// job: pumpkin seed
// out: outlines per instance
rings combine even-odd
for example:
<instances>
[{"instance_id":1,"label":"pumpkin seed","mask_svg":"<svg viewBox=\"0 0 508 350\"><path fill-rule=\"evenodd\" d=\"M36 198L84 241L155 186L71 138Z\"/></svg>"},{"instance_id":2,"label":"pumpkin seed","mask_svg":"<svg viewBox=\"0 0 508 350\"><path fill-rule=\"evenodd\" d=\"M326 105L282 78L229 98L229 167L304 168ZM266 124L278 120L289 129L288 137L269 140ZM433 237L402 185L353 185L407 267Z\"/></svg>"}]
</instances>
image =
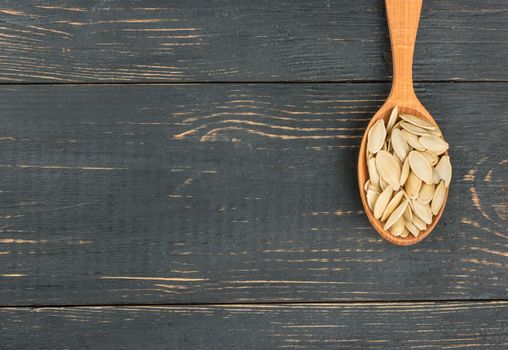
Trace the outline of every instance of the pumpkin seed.
<instances>
[{"instance_id":1,"label":"pumpkin seed","mask_svg":"<svg viewBox=\"0 0 508 350\"><path fill-rule=\"evenodd\" d=\"M412 202L412 206L415 214L427 224L431 224L432 222L432 213L429 205L427 204L423 204L417 201L418 200L413 200Z\"/></svg>"},{"instance_id":2,"label":"pumpkin seed","mask_svg":"<svg viewBox=\"0 0 508 350\"><path fill-rule=\"evenodd\" d=\"M445 184L442 180L437 187L433 197L432 199L431 208L432 214L437 215L439 212L444 202L446 195L446 191Z\"/></svg>"},{"instance_id":3,"label":"pumpkin seed","mask_svg":"<svg viewBox=\"0 0 508 350\"><path fill-rule=\"evenodd\" d=\"M371 182L371 180L369 179L365 182L364 186L364 190L365 192L369 189Z\"/></svg>"},{"instance_id":4,"label":"pumpkin seed","mask_svg":"<svg viewBox=\"0 0 508 350\"><path fill-rule=\"evenodd\" d=\"M399 204L403 197L404 193L402 191L398 191L400 192L397 192L386 206L381 218L381 221L384 222L388 217L395 209Z\"/></svg>"},{"instance_id":5,"label":"pumpkin seed","mask_svg":"<svg viewBox=\"0 0 508 350\"><path fill-rule=\"evenodd\" d=\"M413 234L414 237L418 237L420 232L420 231L415 225L410 222L404 221L405 226L410 233Z\"/></svg>"},{"instance_id":6,"label":"pumpkin seed","mask_svg":"<svg viewBox=\"0 0 508 350\"><path fill-rule=\"evenodd\" d=\"M421 179L414 174L415 173L411 171L406 182L405 188L408 195L410 199L414 199L418 198L420 189L421 189L422 183Z\"/></svg>"},{"instance_id":7,"label":"pumpkin seed","mask_svg":"<svg viewBox=\"0 0 508 350\"><path fill-rule=\"evenodd\" d=\"M379 183L380 181L380 187L382 191L386 189L389 185L389 184L380 177Z\"/></svg>"},{"instance_id":8,"label":"pumpkin seed","mask_svg":"<svg viewBox=\"0 0 508 350\"><path fill-rule=\"evenodd\" d=\"M410 123L403 121L400 124L401 127L411 133L417 135L422 136L431 134L430 133L430 131L422 128Z\"/></svg>"},{"instance_id":9,"label":"pumpkin seed","mask_svg":"<svg viewBox=\"0 0 508 350\"><path fill-rule=\"evenodd\" d=\"M411 151L408 156L411 169L416 175L426 183L429 184L433 183L432 172L432 167L431 165L424 155L422 155L420 151ZM377 161L376 164L377 167ZM378 169L379 172L379 166Z\"/></svg>"},{"instance_id":10,"label":"pumpkin seed","mask_svg":"<svg viewBox=\"0 0 508 350\"><path fill-rule=\"evenodd\" d=\"M378 198L380 194L381 193L372 190L368 190L367 193L366 197L367 199L367 204L372 211Z\"/></svg>"},{"instance_id":11,"label":"pumpkin seed","mask_svg":"<svg viewBox=\"0 0 508 350\"><path fill-rule=\"evenodd\" d=\"M400 169L402 169L403 165L403 163L396 154L394 154L394 158L395 158L398 164ZM399 181L400 183L400 178Z\"/></svg>"},{"instance_id":12,"label":"pumpkin seed","mask_svg":"<svg viewBox=\"0 0 508 350\"><path fill-rule=\"evenodd\" d=\"M437 155L430 151L426 150L422 152L419 152L428 160L431 165L432 166L436 165L439 159Z\"/></svg>"},{"instance_id":13,"label":"pumpkin seed","mask_svg":"<svg viewBox=\"0 0 508 350\"><path fill-rule=\"evenodd\" d=\"M404 228L404 220L401 216L392 226L390 229L390 232L395 236L400 236L403 234Z\"/></svg>"},{"instance_id":14,"label":"pumpkin seed","mask_svg":"<svg viewBox=\"0 0 508 350\"><path fill-rule=\"evenodd\" d=\"M401 161L405 160L409 151L409 146L404 137L400 129L396 128L394 128L391 133L391 143L394 151Z\"/></svg>"},{"instance_id":15,"label":"pumpkin seed","mask_svg":"<svg viewBox=\"0 0 508 350\"><path fill-rule=\"evenodd\" d=\"M404 227L402 233L401 232L400 237L403 237L404 238L408 236L409 235L409 231Z\"/></svg>"},{"instance_id":16,"label":"pumpkin seed","mask_svg":"<svg viewBox=\"0 0 508 350\"><path fill-rule=\"evenodd\" d=\"M408 144L412 147L418 150L423 151L426 149L420 144L419 140L419 136L412 133L406 130L402 130L402 132Z\"/></svg>"},{"instance_id":17,"label":"pumpkin seed","mask_svg":"<svg viewBox=\"0 0 508 350\"><path fill-rule=\"evenodd\" d=\"M406 158L402 167L401 173L400 184L402 187L405 184L409 175L410 169L409 160L410 159Z\"/></svg>"},{"instance_id":18,"label":"pumpkin seed","mask_svg":"<svg viewBox=\"0 0 508 350\"><path fill-rule=\"evenodd\" d=\"M380 177L384 180L391 186L394 191L398 191L400 187L400 182L401 170L399 164L393 155L385 151L380 150L376 157L376 167Z\"/></svg>"},{"instance_id":19,"label":"pumpkin seed","mask_svg":"<svg viewBox=\"0 0 508 350\"><path fill-rule=\"evenodd\" d=\"M436 128L434 124L422 118L413 115L407 114L399 114L400 118L405 121L421 128L431 130L435 130Z\"/></svg>"},{"instance_id":20,"label":"pumpkin seed","mask_svg":"<svg viewBox=\"0 0 508 350\"><path fill-rule=\"evenodd\" d=\"M410 206L407 206L406 210L404 211L403 215L405 222L412 222L413 220L413 216L412 211Z\"/></svg>"},{"instance_id":21,"label":"pumpkin seed","mask_svg":"<svg viewBox=\"0 0 508 350\"><path fill-rule=\"evenodd\" d=\"M371 183L377 186L379 186L379 174L378 174L375 162L375 158L372 158L368 160L367 166L369 174L369 177L371 181Z\"/></svg>"},{"instance_id":22,"label":"pumpkin seed","mask_svg":"<svg viewBox=\"0 0 508 350\"><path fill-rule=\"evenodd\" d=\"M443 138L443 136L441 132L437 126L435 130L429 130L431 134L439 137Z\"/></svg>"},{"instance_id":23,"label":"pumpkin seed","mask_svg":"<svg viewBox=\"0 0 508 350\"><path fill-rule=\"evenodd\" d=\"M379 152L382 148L384 144L386 136L386 131L383 119L378 119L380 120L376 121L369 131L368 134L367 144L367 148L371 153L375 154Z\"/></svg>"},{"instance_id":24,"label":"pumpkin seed","mask_svg":"<svg viewBox=\"0 0 508 350\"><path fill-rule=\"evenodd\" d=\"M419 193L418 200L419 202L423 204L427 204L432 200L434 193L435 189L435 185L433 184L426 184L424 183L421 188Z\"/></svg>"},{"instance_id":25,"label":"pumpkin seed","mask_svg":"<svg viewBox=\"0 0 508 350\"><path fill-rule=\"evenodd\" d=\"M448 187L451 181L452 173L452 169L449 156L442 156L440 160L435 167L436 170L440 178L445 181L445 185L448 189Z\"/></svg>"},{"instance_id":26,"label":"pumpkin seed","mask_svg":"<svg viewBox=\"0 0 508 350\"><path fill-rule=\"evenodd\" d=\"M394 232L391 228L389 231L392 235L396 237L401 236L396 233L398 232Z\"/></svg>"},{"instance_id":27,"label":"pumpkin seed","mask_svg":"<svg viewBox=\"0 0 508 350\"><path fill-rule=\"evenodd\" d=\"M400 205L395 209L389 217L385 224L384 229L387 230L402 216L408 205L408 200L404 199Z\"/></svg>"},{"instance_id":28,"label":"pumpkin seed","mask_svg":"<svg viewBox=\"0 0 508 350\"><path fill-rule=\"evenodd\" d=\"M439 155L447 151L449 147L448 143L447 143L441 138L437 136L433 135L427 135L425 136L421 136L419 139L420 144L428 150L436 154L437 155Z\"/></svg>"},{"instance_id":29,"label":"pumpkin seed","mask_svg":"<svg viewBox=\"0 0 508 350\"><path fill-rule=\"evenodd\" d=\"M388 204L393 193L393 191L391 187L387 187L380 195L378 198L374 207L374 216L376 219L380 219Z\"/></svg>"},{"instance_id":30,"label":"pumpkin seed","mask_svg":"<svg viewBox=\"0 0 508 350\"><path fill-rule=\"evenodd\" d=\"M433 168L433 182L434 184L438 184L440 182L441 178L440 178L439 174L435 168Z\"/></svg>"},{"instance_id":31,"label":"pumpkin seed","mask_svg":"<svg viewBox=\"0 0 508 350\"><path fill-rule=\"evenodd\" d=\"M393 127L398 117L398 108L396 105L392 110L392 111L389 118L386 129L388 133Z\"/></svg>"},{"instance_id":32,"label":"pumpkin seed","mask_svg":"<svg viewBox=\"0 0 508 350\"><path fill-rule=\"evenodd\" d=\"M368 189L374 190L375 191L379 193L383 192L382 191L381 188L372 184L370 184Z\"/></svg>"},{"instance_id":33,"label":"pumpkin seed","mask_svg":"<svg viewBox=\"0 0 508 350\"><path fill-rule=\"evenodd\" d=\"M413 215L413 220L411 222L420 230L425 230L427 226L426 226L425 222L424 222L418 217L419 216Z\"/></svg>"}]
</instances>

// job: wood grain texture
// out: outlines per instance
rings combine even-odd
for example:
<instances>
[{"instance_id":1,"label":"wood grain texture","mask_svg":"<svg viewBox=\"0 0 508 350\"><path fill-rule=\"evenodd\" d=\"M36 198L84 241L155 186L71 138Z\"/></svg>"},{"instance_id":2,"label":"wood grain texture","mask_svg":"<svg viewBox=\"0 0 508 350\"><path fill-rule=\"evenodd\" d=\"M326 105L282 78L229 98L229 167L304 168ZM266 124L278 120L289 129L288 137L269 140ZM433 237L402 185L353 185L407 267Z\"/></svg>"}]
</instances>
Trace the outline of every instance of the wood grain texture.
<instances>
[{"instance_id":1,"label":"wood grain texture","mask_svg":"<svg viewBox=\"0 0 508 350\"><path fill-rule=\"evenodd\" d=\"M4 350L33 349L154 349L250 349L493 349L505 349L508 345L508 302L462 302L458 303L398 303L294 305L229 305L126 307L36 308L0 309L0 339Z\"/></svg>"},{"instance_id":2,"label":"wood grain texture","mask_svg":"<svg viewBox=\"0 0 508 350\"><path fill-rule=\"evenodd\" d=\"M290 2L237 0L210 1L192 0L163 1L159 0L92 1L84 0L44 1L38 0L0 1L0 79L5 82L32 82L225 81L321 81L388 80L391 74L390 50L383 1L375 0L341 1L313 0L295 0ZM415 80L508 80L505 61L508 54L508 3L504 0L470 0L466 1L444 0L427 0L424 4L415 56Z\"/></svg>"},{"instance_id":3,"label":"wood grain texture","mask_svg":"<svg viewBox=\"0 0 508 350\"><path fill-rule=\"evenodd\" d=\"M406 300L507 298L508 279L507 180L508 83L458 84L417 84L417 94L435 117L451 147L454 174L448 206L434 233L425 242L410 248L397 248L382 240L365 219L355 182L357 151L365 125L389 93L389 84L239 84L102 86L68 85L4 86L0 88L1 163L0 298L1 305L67 305L71 304L299 301Z\"/></svg>"}]
</instances>

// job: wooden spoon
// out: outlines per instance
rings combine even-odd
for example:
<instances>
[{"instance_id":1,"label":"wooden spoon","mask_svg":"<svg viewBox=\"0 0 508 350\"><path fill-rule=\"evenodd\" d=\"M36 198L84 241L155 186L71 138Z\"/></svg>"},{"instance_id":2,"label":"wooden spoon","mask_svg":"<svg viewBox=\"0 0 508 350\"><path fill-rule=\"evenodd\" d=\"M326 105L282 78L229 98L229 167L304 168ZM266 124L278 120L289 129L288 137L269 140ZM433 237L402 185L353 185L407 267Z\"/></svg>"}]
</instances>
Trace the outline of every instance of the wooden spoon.
<instances>
[{"instance_id":1,"label":"wooden spoon","mask_svg":"<svg viewBox=\"0 0 508 350\"><path fill-rule=\"evenodd\" d=\"M418 100L413 87L412 68L414 49L420 14L423 0L385 0L386 10L391 43L393 66L393 79L391 91L386 101L374 116L368 125L361 144L358 162L358 179L361 198L364 209L370 222L380 235L392 243L399 245L412 245L426 238L433 230L440 218L444 209L448 195L447 188L445 200L438 214L434 216L431 224L416 238L410 234L406 237L396 237L383 228L384 224L374 217L372 210L368 207L364 185L368 177L366 157L367 133L377 120L384 119L386 124L393 108L398 105L399 113L412 114L431 121L436 124L433 118Z\"/></svg>"}]
</instances>

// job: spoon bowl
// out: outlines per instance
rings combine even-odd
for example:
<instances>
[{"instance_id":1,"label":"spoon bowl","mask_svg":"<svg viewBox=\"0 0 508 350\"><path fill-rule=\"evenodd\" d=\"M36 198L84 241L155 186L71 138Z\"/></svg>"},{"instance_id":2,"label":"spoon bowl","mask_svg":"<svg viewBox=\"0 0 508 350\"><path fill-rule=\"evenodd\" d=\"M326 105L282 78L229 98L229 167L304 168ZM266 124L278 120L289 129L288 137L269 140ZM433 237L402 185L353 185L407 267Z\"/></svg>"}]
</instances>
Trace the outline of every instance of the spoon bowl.
<instances>
[{"instance_id":1,"label":"spoon bowl","mask_svg":"<svg viewBox=\"0 0 508 350\"><path fill-rule=\"evenodd\" d=\"M427 112L423 106L416 106L420 103L416 100L415 103L404 103L404 101L391 100L389 99L378 111L374 116L368 125L362 140L358 162L358 180L361 199L365 212L372 225L382 237L394 244L404 246L416 244L426 238L433 230L440 219L445 208L448 195L448 187L446 190L445 200L438 213L433 218L432 222L425 230L420 232L419 236L415 237L411 234L406 237L395 236L383 228L384 224L374 217L373 211L369 208L364 187L365 183L368 179L368 172L366 158L367 136L368 132L377 120L382 119L387 123L388 119L393 108L397 106L400 113L415 115L436 124L431 115ZM448 155L447 151L444 155Z\"/></svg>"},{"instance_id":2,"label":"spoon bowl","mask_svg":"<svg viewBox=\"0 0 508 350\"><path fill-rule=\"evenodd\" d=\"M414 91L412 76L412 67L414 48L419 19L423 0L385 0L387 16L390 34L393 62L393 78L392 89L386 101L370 121L367 127L361 143L358 161L358 181L361 199L366 215L373 226L382 237L392 243L405 246L417 243L424 239L432 232L443 213L448 197L448 187L446 191L444 202L439 211L433 218L430 225L415 238L411 233L406 237L394 236L388 230L384 230L384 225L374 217L373 211L369 208L364 187L368 177L366 154L368 132L378 119L383 119L387 123L393 108L397 105L399 113L414 115L431 122L439 128L434 119L419 101Z\"/></svg>"}]
</instances>

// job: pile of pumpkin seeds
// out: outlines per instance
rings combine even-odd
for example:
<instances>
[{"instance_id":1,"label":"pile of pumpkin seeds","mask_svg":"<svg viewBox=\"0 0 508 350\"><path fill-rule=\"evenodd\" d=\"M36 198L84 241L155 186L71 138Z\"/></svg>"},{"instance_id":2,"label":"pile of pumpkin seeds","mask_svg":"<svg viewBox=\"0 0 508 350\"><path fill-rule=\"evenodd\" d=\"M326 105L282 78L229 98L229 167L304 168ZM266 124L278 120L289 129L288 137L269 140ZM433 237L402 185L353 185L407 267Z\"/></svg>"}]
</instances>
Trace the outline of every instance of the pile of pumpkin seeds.
<instances>
[{"instance_id":1,"label":"pile of pumpkin seeds","mask_svg":"<svg viewBox=\"0 0 508 350\"><path fill-rule=\"evenodd\" d=\"M449 156L445 155L449 147L436 125L425 119L412 115L399 113L397 106L392 110L387 124L381 119L377 121L368 132L366 158L369 177L364 186L368 205L373 212L374 217L384 223L384 229L389 231L394 236L406 237L411 233L415 238L431 224L434 216L438 214L445 201L446 192L452 178L452 169Z\"/></svg>"}]
</instances>

